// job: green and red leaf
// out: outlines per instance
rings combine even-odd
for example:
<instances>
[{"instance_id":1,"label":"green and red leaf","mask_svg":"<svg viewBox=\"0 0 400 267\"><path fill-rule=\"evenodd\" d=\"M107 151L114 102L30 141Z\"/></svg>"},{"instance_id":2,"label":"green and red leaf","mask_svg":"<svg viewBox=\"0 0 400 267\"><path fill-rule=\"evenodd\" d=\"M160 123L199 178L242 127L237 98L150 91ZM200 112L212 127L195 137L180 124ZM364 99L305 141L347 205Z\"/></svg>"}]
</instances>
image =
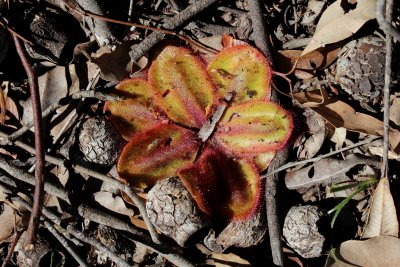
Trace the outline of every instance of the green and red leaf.
<instances>
[{"instance_id":1,"label":"green and red leaf","mask_svg":"<svg viewBox=\"0 0 400 267\"><path fill-rule=\"evenodd\" d=\"M257 153L274 152L283 147L289 138L292 131L292 122L291 117L286 110L274 103L267 101L258 100L254 101L249 101L245 103L229 107L219 123L217 130L214 136L218 143L226 153L244 157Z\"/></svg>"},{"instance_id":2,"label":"green and red leaf","mask_svg":"<svg viewBox=\"0 0 400 267\"><path fill-rule=\"evenodd\" d=\"M200 209L213 218L226 222L232 220L237 220L244 219L253 214L258 207L261 189L261 181L256 167L248 159L236 160L227 156L222 152L211 148L207 148L196 162L190 166L181 170L178 174L183 183L194 198Z\"/></svg>"},{"instance_id":3,"label":"green and red leaf","mask_svg":"<svg viewBox=\"0 0 400 267\"><path fill-rule=\"evenodd\" d=\"M215 90L205 69L202 62L188 49L171 46L168 46L159 54L149 69L148 78L150 83L154 88L158 105L163 109L170 119L178 123L189 127L200 128L205 122L209 111L215 100Z\"/></svg>"},{"instance_id":4,"label":"green and red leaf","mask_svg":"<svg viewBox=\"0 0 400 267\"><path fill-rule=\"evenodd\" d=\"M146 188L154 185L157 180L176 175L177 171L191 164L194 160L200 145L196 139L196 134L192 131L186 129L172 124L163 124L144 132L135 134L124 148L120 156L117 167L120 177L128 181L133 186L139 188Z\"/></svg>"},{"instance_id":5,"label":"green and red leaf","mask_svg":"<svg viewBox=\"0 0 400 267\"><path fill-rule=\"evenodd\" d=\"M113 92L115 95L127 98L120 101L107 101L105 105L104 109L110 120L114 126L124 139L128 141L134 133L145 131L163 123L167 121L167 118L160 109L154 106L153 90L148 82L142 79L130 79L122 82L117 86Z\"/></svg>"},{"instance_id":6,"label":"green and red leaf","mask_svg":"<svg viewBox=\"0 0 400 267\"><path fill-rule=\"evenodd\" d=\"M262 99L267 101L270 97L271 91L270 87L271 75L271 68L266 58L256 49L246 44L230 47L225 49L216 55L214 59L207 65L207 70L213 82L217 88L218 96L222 97L231 91L235 93L234 103L244 102L252 99L257 100Z\"/></svg>"}]
</instances>

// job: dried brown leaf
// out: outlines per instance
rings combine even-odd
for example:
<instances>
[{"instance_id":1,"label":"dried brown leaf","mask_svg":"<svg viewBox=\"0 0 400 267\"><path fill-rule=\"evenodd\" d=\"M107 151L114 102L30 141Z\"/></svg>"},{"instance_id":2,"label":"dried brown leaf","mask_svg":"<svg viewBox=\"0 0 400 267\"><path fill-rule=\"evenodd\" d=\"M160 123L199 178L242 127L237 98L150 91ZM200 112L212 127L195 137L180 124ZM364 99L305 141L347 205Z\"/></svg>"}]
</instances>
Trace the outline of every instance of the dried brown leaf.
<instances>
[{"instance_id":1,"label":"dried brown leaf","mask_svg":"<svg viewBox=\"0 0 400 267\"><path fill-rule=\"evenodd\" d=\"M97 192L93 194L95 201L97 202L104 207L117 213L125 215L130 217L134 215L135 213L134 211L126 206L124 201L121 197L113 195L112 193L108 192Z\"/></svg>"},{"instance_id":2,"label":"dried brown leaf","mask_svg":"<svg viewBox=\"0 0 400 267\"><path fill-rule=\"evenodd\" d=\"M327 158L319 160L312 165L306 167L292 172L288 172L285 177L285 183L287 188L291 190L295 189L296 190L300 189L309 188L316 185L325 185L341 181L342 179L347 180L345 173L355 166L361 164L365 164L378 165L379 163L369 159L365 159L354 154L349 156L344 160L339 160L331 158Z\"/></svg>"},{"instance_id":3,"label":"dried brown leaf","mask_svg":"<svg viewBox=\"0 0 400 267\"><path fill-rule=\"evenodd\" d=\"M106 50L106 47L103 48L94 56L93 61L101 70L101 76L104 80L109 81L121 81L129 77L133 67L134 67L129 55L130 48L134 41L128 41L120 45L113 51Z\"/></svg>"},{"instance_id":4,"label":"dried brown leaf","mask_svg":"<svg viewBox=\"0 0 400 267\"><path fill-rule=\"evenodd\" d=\"M390 267L397 267L400 263L400 254L398 253L400 249L400 239L390 236L379 236L363 241L350 240L343 243L332 253L330 255L324 267L352 267L356 266L371 267L381 266Z\"/></svg>"},{"instance_id":5,"label":"dried brown leaf","mask_svg":"<svg viewBox=\"0 0 400 267\"><path fill-rule=\"evenodd\" d=\"M295 147L298 147L298 159L309 159L315 156L315 155L320 149L325 139L326 132L325 123L324 119L318 114L313 111L312 109L306 108L303 113L305 117L305 122L308 128L306 132L302 133L296 141L295 143Z\"/></svg>"},{"instance_id":6,"label":"dried brown leaf","mask_svg":"<svg viewBox=\"0 0 400 267\"><path fill-rule=\"evenodd\" d=\"M302 51L298 50L289 50L279 51L277 57L277 67L279 71L286 72L290 71L296 63L296 69L294 73L297 78L302 79L308 79L314 77L317 70L323 69L327 67L331 64L337 59L338 54L340 50L341 43L333 45L319 48L303 56L302 55Z\"/></svg>"},{"instance_id":7,"label":"dried brown leaf","mask_svg":"<svg viewBox=\"0 0 400 267\"><path fill-rule=\"evenodd\" d=\"M392 102L390 108L390 113L389 117L391 121L395 123L396 125L400 126L400 97L395 97Z\"/></svg>"},{"instance_id":8,"label":"dried brown leaf","mask_svg":"<svg viewBox=\"0 0 400 267\"><path fill-rule=\"evenodd\" d=\"M343 127L350 131L359 132L374 135L383 136L383 122L370 115L357 112L348 104L334 97L329 97L323 90L324 96L320 95L320 91L313 91L309 92L301 92L293 95L295 99L305 106L309 106L311 108L323 117L336 128ZM399 148L400 140L400 131L391 128L389 131L389 142L391 147L396 153Z\"/></svg>"},{"instance_id":9,"label":"dried brown leaf","mask_svg":"<svg viewBox=\"0 0 400 267\"><path fill-rule=\"evenodd\" d=\"M341 41L351 36L356 32L368 21L375 18L376 2L375 0L358 0L355 9L351 10L347 12L342 8L340 0L337 0L326 9L322 15L318 23L313 37L301 54L304 55L320 47L324 47L325 45Z\"/></svg>"},{"instance_id":10,"label":"dried brown leaf","mask_svg":"<svg viewBox=\"0 0 400 267\"><path fill-rule=\"evenodd\" d=\"M243 267L248 266L252 266L249 262L236 255L232 253L227 254L219 253L214 253L207 259L206 264L218 267L239 266Z\"/></svg>"},{"instance_id":11,"label":"dried brown leaf","mask_svg":"<svg viewBox=\"0 0 400 267\"><path fill-rule=\"evenodd\" d=\"M374 194L370 210L368 222L366 226L363 234L363 238L369 238L381 235L387 235L398 236L399 230L399 223L398 223L395 205L390 190L389 183L387 178L382 178L379 183Z\"/></svg>"},{"instance_id":12,"label":"dried brown leaf","mask_svg":"<svg viewBox=\"0 0 400 267\"><path fill-rule=\"evenodd\" d=\"M12 235L13 230L17 223L20 219L20 217L13 208L4 202L0 202L0 213L1 211L0 218L0 243L8 238Z\"/></svg>"}]
</instances>

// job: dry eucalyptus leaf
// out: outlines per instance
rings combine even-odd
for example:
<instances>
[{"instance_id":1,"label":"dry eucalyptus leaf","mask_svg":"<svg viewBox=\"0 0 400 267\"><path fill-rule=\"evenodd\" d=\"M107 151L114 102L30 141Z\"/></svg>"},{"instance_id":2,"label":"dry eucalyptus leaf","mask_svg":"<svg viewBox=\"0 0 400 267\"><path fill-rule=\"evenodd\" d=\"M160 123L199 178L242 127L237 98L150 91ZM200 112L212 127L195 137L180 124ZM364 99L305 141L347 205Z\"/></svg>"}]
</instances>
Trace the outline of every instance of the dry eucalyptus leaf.
<instances>
[{"instance_id":1,"label":"dry eucalyptus leaf","mask_svg":"<svg viewBox=\"0 0 400 267\"><path fill-rule=\"evenodd\" d=\"M40 95L42 110L44 110L54 103L58 101L60 98L65 97L68 93L68 84L66 76L66 67L60 66L56 66L56 67L47 72L43 75L38 78L38 80ZM33 117L31 101L29 98L28 100L22 103L23 109L24 111L22 119L23 124L33 120Z\"/></svg>"},{"instance_id":2,"label":"dry eucalyptus leaf","mask_svg":"<svg viewBox=\"0 0 400 267\"><path fill-rule=\"evenodd\" d=\"M101 78L107 81L121 81L129 77L132 71L133 66L139 70L139 67L133 65L129 55L130 48L134 43L136 41L127 41L116 47L115 51L111 51L107 47L99 48L101 49L97 52L98 56L94 56L92 62L96 64L101 70Z\"/></svg>"},{"instance_id":3,"label":"dry eucalyptus leaf","mask_svg":"<svg viewBox=\"0 0 400 267\"><path fill-rule=\"evenodd\" d=\"M323 117L335 127L343 127L348 130L358 132L374 135L383 136L383 122L367 114L357 112L348 104L333 97L327 96L326 92L322 90L323 96L321 95L319 90L308 92L302 92L294 94L294 98L300 102L303 106L307 106L311 108ZM389 130L390 142L390 146L395 152L399 149L400 139L400 131L392 128Z\"/></svg>"},{"instance_id":4,"label":"dry eucalyptus leaf","mask_svg":"<svg viewBox=\"0 0 400 267\"><path fill-rule=\"evenodd\" d=\"M337 59L340 48L340 44L333 45L319 48L303 56L301 50L289 50L279 51L278 58L276 61L278 70L283 72L287 72L291 70L296 63L296 69L294 73L297 78L302 79L309 79L315 76L317 70L323 69L327 67L331 64Z\"/></svg>"},{"instance_id":5,"label":"dry eucalyptus leaf","mask_svg":"<svg viewBox=\"0 0 400 267\"><path fill-rule=\"evenodd\" d=\"M134 211L126 206L124 201L121 197L117 196L116 197L113 193L107 192L98 192L93 194L95 201L97 202L104 207L108 209L117 213L125 215L130 217L134 215Z\"/></svg>"},{"instance_id":6,"label":"dry eucalyptus leaf","mask_svg":"<svg viewBox=\"0 0 400 267\"><path fill-rule=\"evenodd\" d=\"M342 127L339 127L334 129L334 132L330 140L335 143L338 148L342 148L343 145L346 139L347 132L346 128Z\"/></svg>"},{"instance_id":7,"label":"dry eucalyptus leaf","mask_svg":"<svg viewBox=\"0 0 400 267\"><path fill-rule=\"evenodd\" d=\"M375 18L376 0L358 0L354 9L347 12L342 8L340 0L337 0L326 9L322 15L318 23L313 37L301 54L304 55L320 47L343 40L351 36L356 32L368 21Z\"/></svg>"},{"instance_id":8,"label":"dry eucalyptus leaf","mask_svg":"<svg viewBox=\"0 0 400 267\"><path fill-rule=\"evenodd\" d=\"M322 0L309 0L308 3L306 12L303 15L300 24L306 26L312 26L316 24L314 22L320 14L322 10L326 4L326 1Z\"/></svg>"},{"instance_id":9,"label":"dry eucalyptus leaf","mask_svg":"<svg viewBox=\"0 0 400 267\"><path fill-rule=\"evenodd\" d=\"M375 267L379 266L390 267L398 267L400 263L400 239L390 236L379 236L363 241L350 240L343 243L330 255L324 267L353 267L357 266L368 267Z\"/></svg>"},{"instance_id":10,"label":"dry eucalyptus leaf","mask_svg":"<svg viewBox=\"0 0 400 267\"><path fill-rule=\"evenodd\" d=\"M232 253L227 254L219 253L212 253L212 255L206 260L206 264L209 265L219 267L239 266L243 267L248 266L252 266L249 262L236 255Z\"/></svg>"},{"instance_id":11,"label":"dry eucalyptus leaf","mask_svg":"<svg viewBox=\"0 0 400 267\"><path fill-rule=\"evenodd\" d=\"M381 146L368 146L368 151L373 155L378 156L382 158L383 158L384 148ZM397 154L389 150L388 153L388 159L393 160L395 160L400 161L400 155Z\"/></svg>"},{"instance_id":12,"label":"dry eucalyptus leaf","mask_svg":"<svg viewBox=\"0 0 400 267\"><path fill-rule=\"evenodd\" d=\"M287 188L291 190L296 190L300 189L309 188L316 185L326 185L348 179L345 175L345 173L355 166L361 164L369 164L378 166L378 162L368 159L352 154L347 157L346 160L339 160L331 158L325 158L318 161L311 165L293 172L288 172L285 177L285 183Z\"/></svg>"},{"instance_id":13,"label":"dry eucalyptus leaf","mask_svg":"<svg viewBox=\"0 0 400 267\"><path fill-rule=\"evenodd\" d=\"M362 238L369 238L381 235L387 235L398 236L399 230L399 223L398 223L395 205L390 190L389 183L387 178L382 178L379 183L375 191L370 209L369 217L368 222L363 233Z\"/></svg>"},{"instance_id":14,"label":"dry eucalyptus leaf","mask_svg":"<svg viewBox=\"0 0 400 267\"><path fill-rule=\"evenodd\" d=\"M8 238L12 235L13 230L20 219L20 217L13 208L4 202L0 202L0 243L7 239Z\"/></svg>"},{"instance_id":15,"label":"dry eucalyptus leaf","mask_svg":"<svg viewBox=\"0 0 400 267\"><path fill-rule=\"evenodd\" d=\"M400 97L395 97L392 102L390 108L390 113L389 117L392 122L393 122L398 126L400 126Z\"/></svg>"},{"instance_id":16,"label":"dry eucalyptus leaf","mask_svg":"<svg viewBox=\"0 0 400 267\"><path fill-rule=\"evenodd\" d=\"M2 108L1 113L5 115L5 119L4 123L6 126L15 127L19 127L21 118L21 112L18 108L17 104L14 99L8 96L9 92L9 90L10 82L6 81L2 82L0 85L4 99L4 103L1 104L6 106L5 107L4 112Z\"/></svg>"},{"instance_id":17,"label":"dry eucalyptus leaf","mask_svg":"<svg viewBox=\"0 0 400 267\"><path fill-rule=\"evenodd\" d=\"M312 109L306 108L303 113L305 117L306 123L308 127L308 131L304 132L296 141L296 148L298 145L298 150L297 155L298 159L309 159L315 156L315 155L320 149L325 139L326 132L325 123L324 119L318 114L313 111Z\"/></svg>"}]
</instances>

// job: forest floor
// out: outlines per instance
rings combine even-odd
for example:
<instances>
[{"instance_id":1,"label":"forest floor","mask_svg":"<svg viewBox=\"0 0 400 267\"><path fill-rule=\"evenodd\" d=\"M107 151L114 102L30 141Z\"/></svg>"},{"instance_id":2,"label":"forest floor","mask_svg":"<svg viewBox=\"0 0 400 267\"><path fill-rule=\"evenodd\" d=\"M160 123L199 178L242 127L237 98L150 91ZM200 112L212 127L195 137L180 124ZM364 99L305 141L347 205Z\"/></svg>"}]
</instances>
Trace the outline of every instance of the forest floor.
<instances>
[{"instance_id":1,"label":"forest floor","mask_svg":"<svg viewBox=\"0 0 400 267\"><path fill-rule=\"evenodd\" d=\"M400 154L399 26L400 16L398 4L391 0L274 0L148 0L128 1L92 0L12 1L0 0L0 263L7 266L400 266L399 215L400 199L398 173Z\"/></svg>"}]
</instances>

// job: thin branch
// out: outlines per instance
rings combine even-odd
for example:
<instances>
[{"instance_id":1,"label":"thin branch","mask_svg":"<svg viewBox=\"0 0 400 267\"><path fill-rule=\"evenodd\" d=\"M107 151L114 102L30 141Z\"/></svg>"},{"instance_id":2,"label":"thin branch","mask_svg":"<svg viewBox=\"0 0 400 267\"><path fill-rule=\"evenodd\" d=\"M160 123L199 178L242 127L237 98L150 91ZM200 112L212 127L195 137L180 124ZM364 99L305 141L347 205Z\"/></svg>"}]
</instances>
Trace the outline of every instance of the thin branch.
<instances>
[{"instance_id":1,"label":"thin branch","mask_svg":"<svg viewBox=\"0 0 400 267\"><path fill-rule=\"evenodd\" d=\"M115 178L108 176L76 164L72 164L62 159L48 155L45 155L45 160L49 162L58 166L69 166L76 171L82 174L88 175L110 185L110 186L114 188L122 191L126 193L132 200L136 206L139 210L152 238L155 243L161 243L161 242L157 233L147 214L145 206L143 202L137 194L132 189L128 184L125 184ZM33 154L35 153L35 149L28 145L20 141L15 141L14 144ZM8 135L0 131L0 136L7 137Z\"/></svg>"},{"instance_id":2,"label":"thin branch","mask_svg":"<svg viewBox=\"0 0 400 267\"><path fill-rule=\"evenodd\" d=\"M23 232L24 231L17 231L13 240L11 244L6 257L3 262L1 267L6 267L11 259L13 253L20 238Z\"/></svg>"},{"instance_id":3,"label":"thin branch","mask_svg":"<svg viewBox=\"0 0 400 267\"><path fill-rule=\"evenodd\" d=\"M293 162L290 162L284 165L261 176L262 179L265 179L274 174L285 170L294 167L305 164L310 163L316 162L324 158L326 158L343 152L363 145L368 144L372 142L381 138L382 137L377 137L375 136L359 142L355 143L352 145L336 150L320 156L305 160Z\"/></svg>"},{"instance_id":4,"label":"thin branch","mask_svg":"<svg viewBox=\"0 0 400 267\"><path fill-rule=\"evenodd\" d=\"M389 142L389 131L390 127L389 125L390 103L389 105L390 99L391 72L392 54L393 47L391 33L387 32L386 35L386 44L385 67L384 86L383 90L384 94L384 124L383 147L383 159L381 171L381 178L388 177L389 166L388 162ZM393 0L386 0L386 21L390 24L392 19L393 5Z\"/></svg>"},{"instance_id":5,"label":"thin branch","mask_svg":"<svg viewBox=\"0 0 400 267\"><path fill-rule=\"evenodd\" d=\"M23 47L19 38L13 34L13 38L17 52L27 75L32 103L33 118L35 122L34 127L34 135L36 155L35 184L33 208L29 221L29 223L25 239L25 248L33 249L33 244L35 243L37 230L40 223L40 217L43 204L44 176L43 177L44 161L44 136L40 97L39 92L38 80L36 72L33 69L29 62L27 54Z\"/></svg>"},{"instance_id":6,"label":"thin branch","mask_svg":"<svg viewBox=\"0 0 400 267\"><path fill-rule=\"evenodd\" d=\"M385 19L384 15L385 9L384 11L385 5L385 0L377 0L376 3L376 18L378 23L380 27L385 33L387 35L392 35L395 40L400 41L400 32L395 28L391 25L391 20L389 20Z\"/></svg>"},{"instance_id":7,"label":"thin branch","mask_svg":"<svg viewBox=\"0 0 400 267\"><path fill-rule=\"evenodd\" d=\"M0 155L0 168L9 174L13 179L17 179L31 185L35 185L35 180L34 176L18 167L12 164L6 159ZM50 194L60 198L70 204L70 199L69 194L66 190L51 183L45 180L44 185L44 190ZM5 182L3 183L9 184L8 180L7 182L8 177L4 176L0 176L0 181Z\"/></svg>"},{"instance_id":8,"label":"thin branch","mask_svg":"<svg viewBox=\"0 0 400 267\"><path fill-rule=\"evenodd\" d=\"M271 251L273 262L276 266L284 266L283 248L282 241L282 229L280 221L279 210L279 192L278 190L279 186L279 182L282 181L279 174L275 172L272 176L265 180L265 195L266 209L268 229ZM267 170L273 170L279 167L287 161L289 149L285 148L280 151L275 157L269 166Z\"/></svg>"},{"instance_id":9,"label":"thin branch","mask_svg":"<svg viewBox=\"0 0 400 267\"><path fill-rule=\"evenodd\" d=\"M33 43L25 38L25 37L22 36L7 25L7 24L1 16L0 17L0 26L1 26L7 30L14 36L15 36L20 39L24 42L32 46L33 46Z\"/></svg>"},{"instance_id":10,"label":"thin branch","mask_svg":"<svg viewBox=\"0 0 400 267\"><path fill-rule=\"evenodd\" d=\"M84 9L77 5L73 5L66 0L61 0L68 8L82 15L83 17L88 16L92 18L117 24L135 27L153 31L153 33L157 33L163 37L159 39L158 38L156 42L160 41L164 36L165 34L175 36L184 41L190 44L198 46L202 48L211 52L217 52L216 50L185 36L179 34L171 30L181 25L187 21L192 17L204 9L212 4L217 1L218 0L207 0L199 1L193 4L172 18L166 21L163 26L167 29L162 29L158 28L114 19L103 16L89 11ZM145 49L147 50L143 50L143 54L136 59L131 58L136 61L146 52L147 52L149 48L155 44L155 43ZM152 35L150 34L141 44L145 42ZM209 1L211 4L208 4Z\"/></svg>"},{"instance_id":11,"label":"thin branch","mask_svg":"<svg viewBox=\"0 0 400 267\"><path fill-rule=\"evenodd\" d=\"M80 91L76 93L66 97L61 98L56 102L50 105L42 114L42 119L46 118L55 111L59 108L68 104L73 100L81 99L86 98L95 98L104 101L121 100L121 98L98 92L92 91ZM28 131L34 126L34 121L30 121L22 127L12 134L6 137L0 141L0 145L7 145L11 143L20 137Z\"/></svg>"},{"instance_id":12,"label":"thin branch","mask_svg":"<svg viewBox=\"0 0 400 267\"><path fill-rule=\"evenodd\" d=\"M57 231L57 230L52 224L47 221L44 221L44 224L49 231L60 243L70 254L76 261L80 266L84 267L88 267L88 266L80 256L75 250L75 249L71 247L67 239Z\"/></svg>"},{"instance_id":13,"label":"thin branch","mask_svg":"<svg viewBox=\"0 0 400 267\"><path fill-rule=\"evenodd\" d=\"M178 14L171 18L166 20L162 27L171 30L177 28L189 21L193 16L195 16L212 5L219 0L203 0L201 1L197 1L193 4L189 6ZM165 34L160 32L155 31L148 35L140 44L132 46L130 54L131 59L136 62L152 47L157 43L163 39L164 39Z\"/></svg>"},{"instance_id":14,"label":"thin branch","mask_svg":"<svg viewBox=\"0 0 400 267\"><path fill-rule=\"evenodd\" d=\"M217 124L219 122L223 115L229 103L232 99L233 95L233 93L229 92L224 96L224 100L222 102L216 109L211 118L206 121L206 122L199 131L198 134L198 138L200 138L202 142L206 142L214 131Z\"/></svg>"},{"instance_id":15,"label":"thin branch","mask_svg":"<svg viewBox=\"0 0 400 267\"><path fill-rule=\"evenodd\" d=\"M266 210L268 227L271 250L274 265L283 266L284 262L281 237L282 233L281 226L279 218L278 201L279 196L278 193L279 174L274 175L265 181L265 192ZM253 32L252 37L256 45L267 58L272 66L272 55L268 43L268 35L266 27L264 23L263 14L263 1L259 0L248 0L249 8L249 13L252 23ZM288 155L288 149L287 148L278 152L272 163L270 165L268 169L273 171L273 170L278 168L287 161ZM271 98L278 102L278 96L274 90Z\"/></svg>"},{"instance_id":16,"label":"thin branch","mask_svg":"<svg viewBox=\"0 0 400 267\"><path fill-rule=\"evenodd\" d=\"M153 242L149 237L143 234L135 229L129 224L117 218L105 213L85 205L79 205L78 210L79 214L84 218L97 223L108 226L115 229L124 231L128 232L132 235L134 240L144 245L153 251L157 253L172 263L177 266L185 266L189 267L194 266L193 264L182 256L176 253L173 248L167 245L163 244L157 244Z\"/></svg>"},{"instance_id":17,"label":"thin branch","mask_svg":"<svg viewBox=\"0 0 400 267\"><path fill-rule=\"evenodd\" d=\"M67 223L66 231L75 237L83 242L88 244L94 247L104 255L112 261L118 265L116 266L130 267L131 265L121 258L113 251L112 251L107 247L97 240L88 236L71 225ZM46 208L43 208L43 213L42 217L45 217L61 227L62 223L63 223L61 219L56 215L52 212ZM25 200L20 197L13 197L12 200L19 203L28 210L32 211L32 207Z\"/></svg>"},{"instance_id":18,"label":"thin branch","mask_svg":"<svg viewBox=\"0 0 400 267\"><path fill-rule=\"evenodd\" d=\"M258 0L248 0L249 8L249 14L252 22L252 26L253 30L252 37L256 45L264 54L271 62L272 56L270 49L268 45L268 33L264 23L263 12L264 7L263 6L264 1Z\"/></svg>"}]
</instances>

